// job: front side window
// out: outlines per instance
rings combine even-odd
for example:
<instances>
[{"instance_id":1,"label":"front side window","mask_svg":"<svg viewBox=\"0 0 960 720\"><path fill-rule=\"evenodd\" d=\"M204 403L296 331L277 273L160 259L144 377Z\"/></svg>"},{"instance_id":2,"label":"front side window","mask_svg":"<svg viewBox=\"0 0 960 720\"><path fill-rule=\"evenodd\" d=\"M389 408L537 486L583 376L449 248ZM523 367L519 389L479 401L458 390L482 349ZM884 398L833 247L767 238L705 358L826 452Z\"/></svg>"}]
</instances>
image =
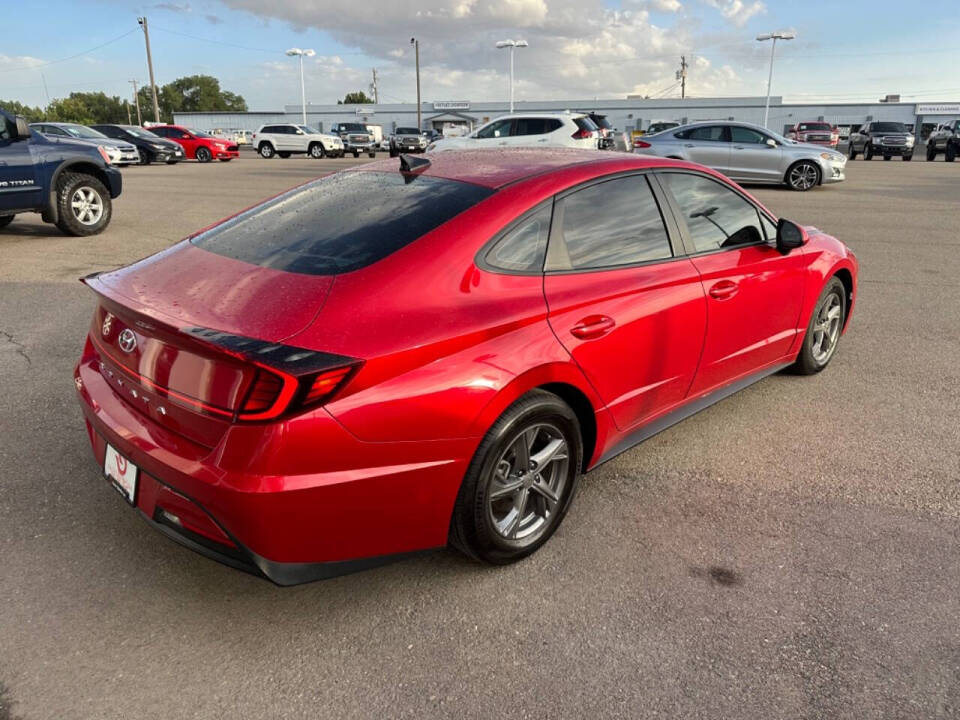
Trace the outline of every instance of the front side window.
<instances>
[{"instance_id":1,"label":"front side window","mask_svg":"<svg viewBox=\"0 0 960 720\"><path fill-rule=\"evenodd\" d=\"M749 128L737 126L732 126L731 131L732 140L734 143L749 144L765 144L768 137L759 132Z\"/></svg>"},{"instance_id":2,"label":"front side window","mask_svg":"<svg viewBox=\"0 0 960 720\"><path fill-rule=\"evenodd\" d=\"M512 120L506 119L493 122L477 131L476 137L479 139L489 139L503 137L509 135L510 127Z\"/></svg>"},{"instance_id":3,"label":"front side window","mask_svg":"<svg viewBox=\"0 0 960 720\"><path fill-rule=\"evenodd\" d=\"M673 257L660 210L645 176L635 175L598 183L568 195L562 199L562 231L556 236L561 247L551 250L551 269L594 269L626 265Z\"/></svg>"},{"instance_id":4,"label":"front side window","mask_svg":"<svg viewBox=\"0 0 960 720\"><path fill-rule=\"evenodd\" d=\"M363 268L413 242L489 196L494 191L478 185L429 176L409 177L397 172L346 172L328 176L287 192L191 238L193 244L205 250L248 263L289 272L317 275L333 275Z\"/></svg>"},{"instance_id":5,"label":"front side window","mask_svg":"<svg viewBox=\"0 0 960 720\"><path fill-rule=\"evenodd\" d=\"M706 252L762 242L765 238L757 210L754 205L720 182L701 176L684 173L665 173L661 175L679 208L681 217L685 222L696 252Z\"/></svg>"},{"instance_id":6,"label":"front side window","mask_svg":"<svg viewBox=\"0 0 960 720\"><path fill-rule=\"evenodd\" d=\"M515 272L542 272L552 214L552 204L547 204L522 221L502 237L484 257L485 262L495 268Z\"/></svg>"}]
</instances>

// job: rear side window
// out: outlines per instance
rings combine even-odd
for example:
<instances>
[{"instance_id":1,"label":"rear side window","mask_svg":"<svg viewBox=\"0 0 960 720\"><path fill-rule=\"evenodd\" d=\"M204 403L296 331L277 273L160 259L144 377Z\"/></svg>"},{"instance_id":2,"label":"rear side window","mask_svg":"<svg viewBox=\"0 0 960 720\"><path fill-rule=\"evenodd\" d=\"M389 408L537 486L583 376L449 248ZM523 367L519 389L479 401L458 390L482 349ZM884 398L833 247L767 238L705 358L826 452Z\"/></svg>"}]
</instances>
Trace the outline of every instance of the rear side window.
<instances>
[{"instance_id":1,"label":"rear side window","mask_svg":"<svg viewBox=\"0 0 960 720\"><path fill-rule=\"evenodd\" d=\"M592 132L600 130L598 127L588 116L578 118L574 118L574 122L579 129L582 130Z\"/></svg>"},{"instance_id":2,"label":"rear side window","mask_svg":"<svg viewBox=\"0 0 960 720\"><path fill-rule=\"evenodd\" d=\"M492 190L477 185L427 176L405 176L399 173L367 172L348 172L331 175L290 191L239 215L191 239L196 246L218 254L252 264L295 273L329 275L353 271L367 266L411 243L492 194Z\"/></svg>"},{"instance_id":3,"label":"rear side window","mask_svg":"<svg viewBox=\"0 0 960 720\"><path fill-rule=\"evenodd\" d=\"M517 118L515 121L514 130L512 134L518 136L523 136L543 134L548 132L546 119L542 118Z\"/></svg>"},{"instance_id":4,"label":"rear side window","mask_svg":"<svg viewBox=\"0 0 960 720\"><path fill-rule=\"evenodd\" d=\"M661 175L679 207L681 217L685 223L696 252L705 252L762 242L765 238L757 210L754 205L721 183L701 176L683 173L665 173Z\"/></svg>"},{"instance_id":5,"label":"rear side window","mask_svg":"<svg viewBox=\"0 0 960 720\"><path fill-rule=\"evenodd\" d=\"M550 270L593 269L618 266L673 257L660 210L647 180L643 175L635 175L595 184L562 198L562 228L558 238L562 247L550 250Z\"/></svg>"},{"instance_id":6,"label":"rear side window","mask_svg":"<svg viewBox=\"0 0 960 720\"><path fill-rule=\"evenodd\" d=\"M506 233L486 254L484 261L493 268L514 272L542 272L550 228L552 212L552 204L547 204L522 221L515 227Z\"/></svg>"},{"instance_id":7,"label":"rear side window","mask_svg":"<svg viewBox=\"0 0 960 720\"><path fill-rule=\"evenodd\" d=\"M715 141L727 141L728 137L724 126L706 126L691 129L681 134L677 134L677 136L685 139Z\"/></svg>"}]
</instances>

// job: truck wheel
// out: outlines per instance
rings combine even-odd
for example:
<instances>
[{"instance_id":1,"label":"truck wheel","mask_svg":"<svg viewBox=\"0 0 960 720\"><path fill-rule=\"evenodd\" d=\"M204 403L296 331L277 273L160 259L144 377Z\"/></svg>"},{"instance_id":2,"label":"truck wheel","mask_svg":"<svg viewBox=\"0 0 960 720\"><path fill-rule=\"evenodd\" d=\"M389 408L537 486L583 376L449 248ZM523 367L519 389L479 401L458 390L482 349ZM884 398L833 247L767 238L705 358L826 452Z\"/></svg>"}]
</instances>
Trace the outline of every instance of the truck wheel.
<instances>
[{"instance_id":1,"label":"truck wheel","mask_svg":"<svg viewBox=\"0 0 960 720\"><path fill-rule=\"evenodd\" d=\"M315 159L320 159L324 158L326 154L323 145L320 143L314 143L310 145L308 152L311 157Z\"/></svg>"},{"instance_id":2,"label":"truck wheel","mask_svg":"<svg viewBox=\"0 0 960 720\"><path fill-rule=\"evenodd\" d=\"M392 158L396 157L399 155L399 151L393 146L391 144L389 152L389 156Z\"/></svg>"},{"instance_id":3,"label":"truck wheel","mask_svg":"<svg viewBox=\"0 0 960 720\"><path fill-rule=\"evenodd\" d=\"M258 151L262 158L268 159L272 158L275 154L272 145L266 142L259 144Z\"/></svg>"},{"instance_id":4,"label":"truck wheel","mask_svg":"<svg viewBox=\"0 0 960 720\"><path fill-rule=\"evenodd\" d=\"M945 153L945 160L948 162L954 162L957 154L957 148L955 144L951 143L947 145Z\"/></svg>"},{"instance_id":5,"label":"truck wheel","mask_svg":"<svg viewBox=\"0 0 960 720\"><path fill-rule=\"evenodd\" d=\"M883 157L884 161L889 161L891 160L891 156L889 155L884 155Z\"/></svg>"},{"instance_id":6,"label":"truck wheel","mask_svg":"<svg viewBox=\"0 0 960 720\"><path fill-rule=\"evenodd\" d=\"M0 228L4 228L12 222L15 216L13 215L8 215L6 216L0 216Z\"/></svg>"},{"instance_id":7,"label":"truck wheel","mask_svg":"<svg viewBox=\"0 0 960 720\"><path fill-rule=\"evenodd\" d=\"M848 156L850 160L856 159L857 153L854 145L851 140L848 144Z\"/></svg>"},{"instance_id":8,"label":"truck wheel","mask_svg":"<svg viewBox=\"0 0 960 720\"><path fill-rule=\"evenodd\" d=\"M60 177L57 184L58 228L66 234L77 236L89 236L101 232L109 224L112 214L112 202L108 191L98 179L90 175L67 172Z\"/></svg>"},{"instance_id":9,"label":"truck wheel","mask_svg":"<svg viewBox=\"0 0 960 720\"><path fill-rule=\"evenodd\" d=\"M864 146L864 160L868 161L873 159L873 154L874 156L872 145L869 141Z\"/></svg>"},{"instance_id":10,"label":"truck wheel","mask_svg":"<svg viewBox=\"0 0 960 720\"><path fill-rule=\"evenodd\" d=\"M373 151L368 153L368 157L371 158L375 158L376 156L376 155L375 151Z\"/></svg>"},{"instance_id":11,"label":"truck wheel","mask_svg":"<svg viewBox=\"0 0 960 720\"><path fill-rule=\"evenodd\" d=\"M355 158L359 158L359 151L353 151L353 157Z\"/></svg>"},{"instance_id":12,"label":"truck wheel","mask_svg":"<svg viewBox=\"0 0 960 720\"><path fill-rule=\"evenodd\" d=\"M926 161L935 161L937 153L936 147L934 143L928 142L926 150Z\"/></svg>"}]
</instances>

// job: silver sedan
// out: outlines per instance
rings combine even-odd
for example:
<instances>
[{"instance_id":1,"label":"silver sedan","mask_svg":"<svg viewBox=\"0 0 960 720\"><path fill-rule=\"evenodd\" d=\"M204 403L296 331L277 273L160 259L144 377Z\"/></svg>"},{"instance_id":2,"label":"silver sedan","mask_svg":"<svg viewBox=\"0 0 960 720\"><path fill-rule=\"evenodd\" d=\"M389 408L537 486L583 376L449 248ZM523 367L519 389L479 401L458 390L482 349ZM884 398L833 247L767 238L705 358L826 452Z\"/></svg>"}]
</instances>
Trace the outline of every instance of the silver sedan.
<instances>
[{"instance_id":1,"label":"silver sedan","mask_svg":"<svg viewBox=\"0 0 960 720\"><path fill-rule=\"evenodd\" d=\"M703 122L674 128L652 135L645 135L634 140L634 152L686 160L708 166L741 183L785 184L793 190L806 191L822 184L844 181L846 159L843 154L815 145L793 141L761 127L745 123L725 122Z\"/></svg>"}]
</instances>

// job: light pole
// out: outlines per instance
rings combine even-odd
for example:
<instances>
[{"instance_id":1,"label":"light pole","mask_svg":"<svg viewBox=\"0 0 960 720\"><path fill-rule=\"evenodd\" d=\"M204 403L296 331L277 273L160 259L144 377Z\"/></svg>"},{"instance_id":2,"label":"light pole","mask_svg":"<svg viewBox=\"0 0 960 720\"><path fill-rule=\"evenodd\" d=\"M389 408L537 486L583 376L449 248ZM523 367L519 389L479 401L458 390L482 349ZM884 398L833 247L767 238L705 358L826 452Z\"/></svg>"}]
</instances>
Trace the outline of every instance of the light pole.
<instances>
[{"instance_id":1,"label":"light pole","mask_svg":"<svg viewBox=\"0 0 960 720\"><path fill-rule=\"evenodd\" d=\"M510 83L509 87L510 99L510 113L514 113L514 92L513 88L514 80L514 48L528 47L527 41L523 40L516 40L509 39L507 40L496 42L496 48L501 49L506 48L510 48Z\"/></svg>"},{"instance_id":2,"label":"light pole","mask_svg":"<svg viewBox=\"0 0 960 720\"><path fill-rule=\"evenodd\" d=\"M795 33L788 31L780 31L776 32L761 34L756 37L756 41L761 41L772 40L772 45L765 108L764 121L763 126L768 127L769 107L772 78L775 48L777 40L791 40L795 38Z\"/></svg>"},{"instance_id":3,"label":"light pole","mask_svg":"<svg viewBox=\"0 0 960 720\"><path fill-rule=\"evenodd\" d=\"M306 126L306 113L305 92L303 62L303 57L313 57L317 53L312 49L291 48L286 51L287 56L299 56L299 62L301 85L301 96L302 122Z\"/></svg>"},{"instance_id":4,"label":"light pole","mask_svg":"<svg viewBox=\"0 0 960 720\"><path fill-rule=\"evenodd\" d=\"M419 41L415 38L412 37L409 44L414 45L415 50L416 72L417 111L417 126L418 132L422 129L421 106L420 66L419 59Z\"/></svg>"}]
</instances>

